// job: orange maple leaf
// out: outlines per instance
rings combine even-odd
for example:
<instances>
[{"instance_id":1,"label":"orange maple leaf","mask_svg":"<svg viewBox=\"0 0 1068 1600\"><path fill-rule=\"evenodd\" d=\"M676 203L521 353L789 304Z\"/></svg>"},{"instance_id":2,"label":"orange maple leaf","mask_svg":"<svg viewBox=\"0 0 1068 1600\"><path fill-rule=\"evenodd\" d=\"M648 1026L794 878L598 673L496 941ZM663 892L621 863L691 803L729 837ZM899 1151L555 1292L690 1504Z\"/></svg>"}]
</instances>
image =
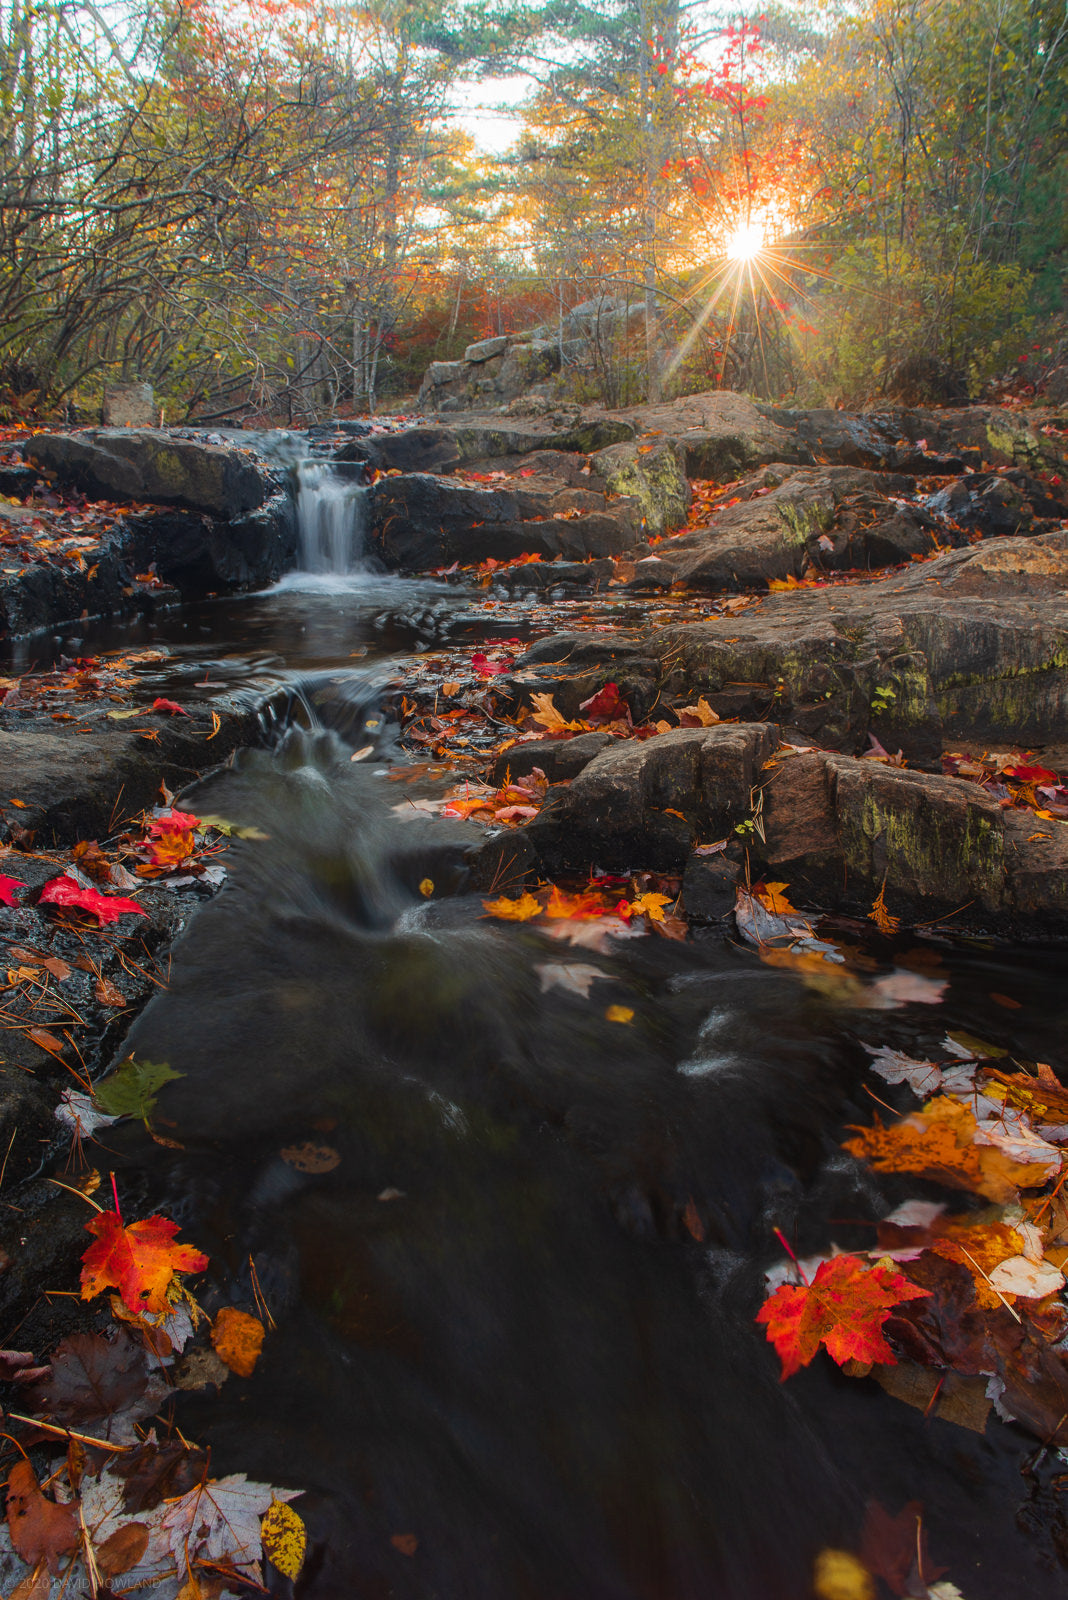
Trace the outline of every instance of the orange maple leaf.
<instances>
[{"instance_id":1,"label":"orange maple leaf","mask_svg":"<svg viewBox=\"0 0 1068 1600\"><path fill-rule=\"evenodd\" d=\"M504 897L493 900L484 900L483 905L486 912L497 919L521 922L529 921L541 913L542 907L536 897L527 891L521 896L515 899Z\"/></svg>"},{"instance_id":2,"label":"orange maple leaf","mask_svg":"<svg viewBox=\"0 0 1068 1600\"><path fill-rule=\"evenodd\" d=\"M755 1319L765 1326L768 1340L774 1345L782 1363L782 1380L813 1360L821 1343L840 1366L852 1359L869 1363L896 1364L896 1358L880 1331L895 1305L907 1300L926 1296L931 1292L913 1284L886 1262L869 1265L852 1255L838 1255L820 1265L810 1286L782 1285L765 1303Z\"/></svg>"},{"instance_id":3,"label":"orange maple leaf","mask_svg":"<svg viewBox=\"0 0 1068 1600\"><path fill-rule=\"evenodd\" d=\"M769 912L779 915L793 914L796 910L787 897L785 892L789 886L784 882L773 882L754 885L752 892L754 896Z\"/></svg>"},{"instance_id":4,"label":"orange maple leaf","mask_svg":"<svg viewBox=\"0 0 1068 1600\"><path fill-rule=\"evenodd\" d=\"M116 1211L105 1211L94 1217L85 1227L97 1238L82 1256L81 1297L88 1300L108 1288L117 1288L123 1302L131 1311L161 1314L171 1309L167 1294L176 1273L201 1272L208 1266L208 1257L191 1245L173 1243L179 1225L160 1215L124 1226Z\"/></svg>"},{"instance_id":5,"label":"orange maple leaf","mask_svg":"<svg viewBox=\"0 0 1068 1600\"><path fill-rule=\"evenodd\" d=\"M973 1112L949 1096L936 1096L919 1111L888 1128L877 1121L871 1128L858 1129L856 1137L844 1142L844 1148L869 1162L876 1170L913 1172L952 1187L969 1189L1001 1204L1018 1200L1018 1187L1039 1187L1049 1176L1048 1162L1030 1164L1017 1161L993 1144L974 1142L980 1130Z\"/></svg>"}]
</instances>

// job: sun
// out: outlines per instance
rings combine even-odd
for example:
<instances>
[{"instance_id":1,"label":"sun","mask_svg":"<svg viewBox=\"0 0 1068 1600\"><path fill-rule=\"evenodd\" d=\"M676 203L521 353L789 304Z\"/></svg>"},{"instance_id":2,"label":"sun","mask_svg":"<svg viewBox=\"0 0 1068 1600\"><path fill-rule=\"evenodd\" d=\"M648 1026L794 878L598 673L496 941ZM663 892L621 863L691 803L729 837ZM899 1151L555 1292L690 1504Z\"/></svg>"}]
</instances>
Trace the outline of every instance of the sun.
<instances>
[{"instance_id":1,"label":"sun","mask_svg":"<svg viewBox=\"0 0 1068 1600\"><path fill-rule=\"evenodd\" d=\"M726 253L729 259L740 262L750 261L764 249L766 241L763 225L756 218L737 225L728 236Z\"/></svg>"}]
</instances>

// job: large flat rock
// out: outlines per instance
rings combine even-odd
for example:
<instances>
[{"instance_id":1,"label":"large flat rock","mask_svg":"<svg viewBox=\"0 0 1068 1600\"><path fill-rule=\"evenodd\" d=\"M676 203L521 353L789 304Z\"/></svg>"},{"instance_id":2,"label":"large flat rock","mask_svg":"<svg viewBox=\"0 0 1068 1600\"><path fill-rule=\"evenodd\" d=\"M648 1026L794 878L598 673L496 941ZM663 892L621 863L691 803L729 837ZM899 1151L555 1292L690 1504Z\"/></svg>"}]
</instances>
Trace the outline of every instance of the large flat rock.
<instances>
[{"instance_id":1,"label":"large flat rock","mask_svg":"<svg viewBox=\"0 0 1068 1600\"><path fill-rule=\"evenodd\" d=\"M165 430L116 428L38 435L26 443L25 456L37 467L92 496L145 503L182 506L227 521L262 507L281 487L275 473L253 451L224 443L210 443Z\"/></svg>"}]
</instances>

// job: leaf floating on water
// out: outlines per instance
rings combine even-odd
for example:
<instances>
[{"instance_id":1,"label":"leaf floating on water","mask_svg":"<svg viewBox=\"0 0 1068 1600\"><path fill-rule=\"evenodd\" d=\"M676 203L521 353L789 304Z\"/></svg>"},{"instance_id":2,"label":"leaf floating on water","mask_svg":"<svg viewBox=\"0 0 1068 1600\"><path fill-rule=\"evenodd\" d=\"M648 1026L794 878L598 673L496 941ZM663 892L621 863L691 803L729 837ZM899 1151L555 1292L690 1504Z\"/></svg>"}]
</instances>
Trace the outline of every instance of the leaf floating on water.
<instances>
[{"instance_id":1,"label":"leaf floating on water","mask_svg":"<svg viewBox=\"0 0 1068 1600\"><path fill-rule=\"evenodd\" d=\"M516 899L504 897L489 901L483 901L484 908L489 915L500 920L526 922L541 914L542 908L537 898L528 892Z\"/></svg>"},{"instance_id":2,"label":"leaf floating on water","mask_svg":"<svg viewBox=\"0 0 1068 1600\"><path fill-rule=\"evenodd\" d=\"M901 925L901 920L889 912L885 903L885 882L872 905L872 909L867 915L868 919L874 922L880 933L891 935L897 932Z\"/></svg>"},{"instance_id":3,"label":"leaf floating on water","mask_svg":"<svg viewBox=\"0 0 1068 1600\"><path fill-rule=\"evenodd\" d=\"M815 1563L813 1578L813 1589L818 1600L876 1600L876 1590L871 1574L858 1557L846 1551L828 1548L820 1552Z\"/></svg>"},{"instance_id":4,"label":"leaf floating on water","mask_svg":"<svg viewBox=\"0 0 1068 1600\"><path fill-rule=\"evenodd\" d=\"M617 1005L607 1007L605 1014L606 1020L616 1023L627 1024L632 1022L635 1014L633 1008Z\"/></svg>"},{"instance_id":5,"label":"leaf floating on water","mask_svg":"<svg viewBox=\"0 0 1068 1600\"><path fill-rule=\"evenodd\" d=\"M1039 1187L1061 1166L1061 1154L1040 1140L1033 1159L1019 1160L999 1148L968 1108L943 1094L930 1101L923 1109L887 1128L877 1121L843 1144L853 1154L870 1162L876 1170L912 1172L953 1187L969 1189L1001 1203L1015 1201L1018 1188Z\"/></svg>"},{"instance_id":6,"label":"leaf floating on water","mask_svg":"<svg viewBox=\"0 0 1068 1600\"><path fill-rule=\"evenodd\" d=\"M338 1151L329 1145L306 1141L299 1145L283 1148L280 1152L282 1159L299 1171L310 1174L322 1174L333 1170L339 1165L341 1157Z\"/></svg>"},{"instance_id":7,"label":"leaf floating on water","mask_svg":"<svg viewBox=\"0 0 1068 1600\"><path fill-rule=\"evenodd\" d=\"M94 1101L113 1117L134 1116L146 1122L155 1107L159 1091L166 1082L181 1078L183 1074L177 1072L166 1063L154 1063L147 1060L137 1061L131 1056L113 1073L94 1087Z\"/></svg>"},{"instance_id":8,"label":"leaf floating on water","mask_svg":"<svg viewBox=\"0 0 1068 1600\"><path fill-rule=\"evenodd\" d=\"M212 1345L226 1366L238 1376L251 1377L263 1345L265 1334L263 1323L256 1317L232 1307L224 1307L216 1315L211 1332Z\"/></svg>"},{"instance_id":9,"label":"leaf floating on water","mask_svg":"<svg viewBox=\"0 0 1068 1600\"><path fill-rule=\"evenodd\" d=\"M261 1531L264 1554L282 1575L296 1582L303 1567L307 1544L306 1528L302 1519L292 1507L274 1499L262 1522Z\"/></svg>"},{"instance_id":10,"label":"leaf floating on water","mask_svg":"<svg viewBox=\"0 0 1068 1600\"><path fill-rule=\"evenodd\" d=\"M756 1317L781 1358L783 1380L813 1360L821 1343L840 1366L850 1360L895 1364L896 1358L880 1331L896 1304L930 1294L912 1283L885 1262L869 1265L853 1255L839 1255L821 1263L810 1286L783 1285L767 1300Z\"/></svg>"},{"instance_id":11,"label":"leaf floating on water","mask_svg":"<svg viewBox=\"0 0 1068 1600\"><path fill-rule=\"evenodd\" d=\"M191 1561L228 1562L246 1574L256 1577L262 1552L261 1519L269 1512L272 1502L294 1499L300 1492L280 1489L246 1479L245 1474L236 1474L200 1485L169 1505L159 1523L181 1572Z\"/></svg>"},{"instance_id":12,"label":"leaf floating on water","mask_svg":"<svg viewBox=\"0 0 1068 1600\"><path fill-rule=\"evenodd\" d=\"M610 975L588 964L578 963L535 963L535 971L539 974L542 993L556 988L583 998L588 998L590 986L596 979L609 979Z\"/></svg>"},{"instance_id":13,"label":"leaf floating on water","mask_svg":"<svg viewBox=\"0 0 1068 1600\"><path fill-rule=\"evenodd\" d=\"M219 816L206 814L200 817L199 822L201 827L210 827L223 834L241 839L261 841L267 840L270 836L257 827L250 825L242 826L231 822Z\"/></svg>"},{"instance_id":14,"label":"leaf floating on water","mask_svg":"<svg viewBox=\"0 0 1068 1600\"><path fill-rule=\"evenodd\" d=\"M55 1109L55 1118L79 1137L91 1137L97 1128L111 1126L118 1118L108 1115L98 1110L93 1100L86 1094L72 1090L65 1090L61 1095L60 1102Z\"/></svg>"},{"instance_id":15,"label":"leaf floating on water","mask_svg":"<svg viewBox=\"0 0 1068 1600\"><path fill-rule=\"evenodd\" d=\"M91 1299L108 1288L116 1288L127 1308L135 1312L166 1313L170 1308L167 1296L177 1274L202 1272L209 1265L209 1258L193 1246L173 1242L180 1229L176 1223L159 1215L125 1226L114 1211L105 1211L94 1217L85 1227L97 1237L82 1257L81 1298Z\"/></svg>"},{"instance_id":16,"label":"leaf floating on water","mask_svg":"<svg viewBox=\"0 0 1068 1600\"><path fill-rule=\"evenodd\" d=\"M943 1076L941 1068L936 1063L914 1059L899 1051L884 1046L880 1047L864 1045L872 1057L871 1070L877 1073L888 1083L897 1084L904 1082L921 1098L931 1095L941 1087Z\"/></svg>"},{"instance_id":17,"label":"leaf floating on water","mask_svg":"<svg viewBox=\"0 0 1068 1600\"><path fill-rule=\"evenodd\" d=\"M392 1535L389 1543L406 1557L414 1557L418 1548L418 1540L415 1534L408 1533Z\"/></svg>"}]
</instances>

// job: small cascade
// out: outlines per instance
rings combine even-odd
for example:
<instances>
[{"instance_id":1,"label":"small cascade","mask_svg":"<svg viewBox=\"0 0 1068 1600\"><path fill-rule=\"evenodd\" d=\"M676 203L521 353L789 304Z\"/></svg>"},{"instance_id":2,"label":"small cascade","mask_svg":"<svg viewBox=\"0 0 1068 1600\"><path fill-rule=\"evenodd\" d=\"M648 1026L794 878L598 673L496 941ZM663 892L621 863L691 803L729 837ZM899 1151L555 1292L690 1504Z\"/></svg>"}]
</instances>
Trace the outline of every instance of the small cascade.
<instances>
[{"instance_id":1,"label":"small cascade","mask_svg":"<svg viewBox=\"0 0 1068 1600\"><path fill-rule=\"evenodd\" d=\"M296 467L298 481L297 510L300 539L300 570L312 574L341 576L362 570L368 489L365 485L340 475L331 463L304 459Z\"/></svg>"}]
</instances>

